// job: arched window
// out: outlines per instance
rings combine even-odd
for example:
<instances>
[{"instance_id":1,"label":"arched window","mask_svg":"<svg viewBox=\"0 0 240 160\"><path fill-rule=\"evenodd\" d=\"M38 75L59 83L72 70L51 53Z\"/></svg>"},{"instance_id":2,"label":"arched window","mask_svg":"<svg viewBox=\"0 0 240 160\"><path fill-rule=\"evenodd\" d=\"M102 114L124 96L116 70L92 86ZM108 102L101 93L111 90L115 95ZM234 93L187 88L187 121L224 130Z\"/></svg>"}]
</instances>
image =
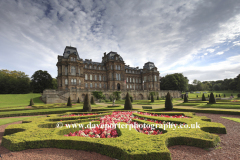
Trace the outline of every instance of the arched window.
<instances>
[{"instance_id":1,"label":"arched window","mask_svg":"<svg viewBox=\"0 0 240 160\"><path fill-rule=\"evenodd\" d=\"M68 79L65 79L65 85L68 85Z\"/></svg>"},{"instance_id":2,"label":"arched window","mask_svg":"<svg viewBox=\"0 0 240 160\"><path fill-rule=\"evenodd\" d=\"M86 73L85 76L85 80L88 80L88 77Z\"/></svg>"},{"instance_id":3,"label":"arched window","mask_svg":"<svg viewBox=\"0 0 240 160\"><path fill-rule=\"evenodd\" d=\"M92 80L92 75L90 73L90 80Z\"/></svg>"},{"instance_id":4,"label":"arched window","mask_svg":"<svg viewBox=\"0 0 240 160\"><path fill-rule=\"evenodd\" d=\"M90 64L89 69L92 69L92 66Z\"/></svg>"},{"instance_id":5,"label":"arched window","mask_svg":"<svg viewBox=\"0 0 240 160\"><path fill-rule=\"evenodd\" d=\"M126 70L126 73L128 73L128 70Z\"/></svg>"}]
</instances>

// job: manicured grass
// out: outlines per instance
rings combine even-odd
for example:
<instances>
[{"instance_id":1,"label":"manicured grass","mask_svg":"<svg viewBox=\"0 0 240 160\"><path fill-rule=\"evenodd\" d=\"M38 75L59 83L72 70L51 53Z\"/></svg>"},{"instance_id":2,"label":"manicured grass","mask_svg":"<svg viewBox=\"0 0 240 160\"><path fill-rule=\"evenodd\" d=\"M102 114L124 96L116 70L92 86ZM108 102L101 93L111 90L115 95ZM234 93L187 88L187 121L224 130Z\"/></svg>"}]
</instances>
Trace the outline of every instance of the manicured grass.
<instances>
[{"instance_id":1,"label":"manicured grass","mask_svg":"<svg viewBox=\"0 0 240 160\"><path fill-rule=\"evenodd\" d=\"M196 98L197 94L199 99L200 97L201 99L203 92L208 92L203 94L206 96L204 97L208 98L208 94L209 96L211 92L213 92L215 99L216 97L216 93L219 97L219 93L221 96L221 98L224 98L224 93L228 99L231 95L232 93L234 97L234 99L237 98L237 94L240 93L240 92L234 91L194 91L195 93L192 93L188 92L188 98ZM197 92L202 92L200 93L196 93ZM184 92L183 94L185 94Z\"/></svg>"},{"instance_id":2,"label":"manicured grass","mask_svg":"<svg viewBox=\"0 0 240 160\"><path fill-rule=\"evenodd\" d=\"M240 118L236 118L224 117L220 117L223 118L234 121L240 123Z\"/></svg>"},{"instance_id":3,"label":"manicured grass","mask_svg":"<svg viewBox=\"0 0 240 160\"><path fill-rule=\"evenodd\" d=\"M0 94L0 108L12 107L25 106L29 105L31 97L32 98L33 98L34 103L39 104L45 104L39 99L41 96L41 94L37 93L31 93L27 94Z\"/></svg>"},{"instance_id":4,"label":"manicured grass","mask_svg":"<svg viewBox=\"0 0 240 160\"><path fill-rule=\"evenodd\" d=\"M31 118L35 118L44 117L42 116L36 116L32 117L26 117L12 118L8 118L0 119L0 126L3 125L15 122L20 121L21 121Z\"/></svg>"},{"instance_id":5,"label":"manicured grass","mask_svg":"<svg viewBox=\"0 0 240 160\"><path fill-rule=\"evenodd\" d=\"M154 105L165 104L165 100L154 100L153 104L151 101L152 100L135 100L131 103L134 105L134 104L145 105ZM121 101L116 101L115 104L123 104L124 105L125 104L125 100L119 100ZM104 102L108 104L112 104L112 102Z\"/></svg>"},{"instance_id":6,"label":"manicured grass","mask_svg":"<svg viewBox=\"0 0 240 160\"><path fill-rule=\"evenodd\" d=\"M217 108L232 109L240 109L240 105L236 105L224 104L207 104L203 105L199 105L195 107L202 108Z\"/></svg>"}]
</instances>

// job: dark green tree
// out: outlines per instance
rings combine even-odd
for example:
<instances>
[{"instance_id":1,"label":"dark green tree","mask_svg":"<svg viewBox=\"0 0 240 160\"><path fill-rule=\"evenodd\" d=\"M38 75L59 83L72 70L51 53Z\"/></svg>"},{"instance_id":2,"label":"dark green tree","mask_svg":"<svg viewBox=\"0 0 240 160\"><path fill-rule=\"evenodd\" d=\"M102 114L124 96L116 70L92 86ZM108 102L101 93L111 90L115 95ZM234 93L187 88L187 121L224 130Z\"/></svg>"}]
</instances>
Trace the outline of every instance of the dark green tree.
<instances>
[{"instance_id":1,"label":"dark green tree","mask_svg":"<svg viewBox=\"0 0 240 160\"><path fill-rule=\"evenodd\" d=\"M54 78L52 80L52 85L53 87L51 88L57 90L58 88L57 84L57 80L58 79Z\"/></svg>"},{"instance_id":2,"label":"dark green tree","mask_svg":"<svg viewBox=\"0 0 240 160\"><path fill-rule=\"evenodd\" d=\"M150 100L150 94L148 97L148 100Z\"/></svg>"},{"instance_id":3,"label":"dark green tree","mask_svg":"<svg viewBox=\"0 0 240 160\"><path fill-rule=\"evenodd\" d=\"M211 92L209 100L209 104L213 104L217 102L216 101L212 92Z\"/></svg>"},{"instance_id":4,"label":"dark green tree","mask_svg":"<svg viewBox=\"0 0 240 160\"><path fill-rule=\"evenodd\" d=\"M159 100L159 96L157 96L157 100Z\"/></svg>"},{"instance_id":5,"label":"dark green tree","mask_svg":"<svg viewBox=\"0 0 240 160\"><path fill-rule=\"evenodd\" d=\"M116 100L120 100L121 98L121 92L119 91L115 91L114 93L113 91L113 94L116 98Z\"/></svg>"},{"instance_id":6,"label":"dark green tree","mask_svg":"<svg viewBox=\"0 0 240 160\"><path fill-rule=\"evenodd\" d=\"M184 94L184 103L188 102L187 96L188 95Z\"/></svg>"},{"instance_id":7,"label":"dark green tree","mask_svg":"<svg viewBox=\"0 0 240 160\"><path fill-rule=\"evenodd\" d=\"M219 96L220 97L221 97L220 93Z\"/></svg>"},{"instance_id":8,"label":"dark green tree","mask_svg":"<svg viewBox=\"0 0 240 160\"><path fill-rule=\"evenodd\" d=\"M225 97L226 97L225 93L224 96Z\"/></svg>"},{"instance_id":9,"label":"dark green tree","mask_svg":"<svg viewBox=\"0 0 240 160\"><path fill-rule=\"evenodd\" d=\"M124 110L132 110L132 106L129 94L127 93L125 100Z\"/></svg>"},{"instance_id":10,"label":"dark green tree","mask_svg":"<svg viewBox=\"0 0 240 160\"><path fill-rule=\"evenodd\" d=\"M206 101L206 99L204 93L203 93L202 97L202 101Z\"/></svg>"},{"instance_id":11,"label":"dark green tree","mask_svg":"<svg viewBox=\"0 0 240 160\"><path fill-rule=\"evenodd\" d=\"M165 104L165 110L167 111L171 111L173 109L173 105L171 100L171 96L169 92L168 92L166 97Z\"/></svg>"},{"instance_id":12,"label":"dark green tree","mask_svg":"<svg viewBox=\"0 0 240 160\"><path fill-rule=\"evenodd\" d=\"M71 98L69 97L68 99L67 106L72 106Z\"/></svg>"},{"instance_id":13,"label":"dark green tree","mask_svg":"<svg viewBox=\"0 0 240 160\"><path fill-rule=\"evenodd\" d=\"M80 100L78 96L77 104L78 103L80 103Z\"/></svg>"},{"instance_id":14,"label":"dark green tree","mask_svg":"<svg viewBox=\"0 0 240 160\"><path fill-rule=\"evenodd\" d=\"M198 95L195 96L198 98Z\"/></svg>"},{"instance_id":15,"label":"dark green tree","mask_svg":"<svg viewBox=\"0 0 240 160\"><path fill-rule=\"evenodd\" d=\"M155 102L154 101L154 98L152 94L151 96L151 103Z\"/></svg>"},{"instance_id":16,"label":"dark green tree","mask_svg":"<svg viewBox=\"0 0 240 160\"><path fill-rule=\"evenodd\" d=\"M105 99L105 97L102 92L103 91L93 91L92 93L95 98L98 99Z\"/></svg>"},{"instance_id":17,"label":"dark green tree","mask_svg":"<svg viewBox=\"0 0 240 160\"><path fill-rule=\"evenodd\" d=\"M133 102L133 97L130 97L131 102Z\"/></svg>"},{"instance_id":18,"label":"dark green tree","mask_svg":"<svg viewBox=\"0 0 240 160\"><path fill-rule=\"evenodd\" d=\"M43 93L43 90L48 89L52 89L53 87L52 78L50 74L46 71L39 70L37 71L32 75L31 80L31 87L34 93Z\"/></svg>"},{"instance_id":19,"label":"dark green tree","mask_svg":"<svg viewBox=\"0 0 240 160\"><path fill-rule=\"evenodd\" d=\"M91 98L91 104L94 105L95 105L95 102L93 96Z\"/></svg>"},{"instance_id":20,"label":"dark green tree","mask_svg":"<svg viewBox=\"0 0 240 160\"><path fill-rule=\"evenodd\" d=\"M83 112L91 112L92 110L89 98L89 94L86 94L84 101L83 108Z\"/></svg>"},{"instance_id":21,"label":"dark green tree","mask_svg":"<svg viewBox=\"0 0 240 160\"><path fill-rule=\"evenodd\" d=\"M217 93L216 96L217 97L218 97Z\"/></svg>"},{"instance_id":22,"label":"dark green tree","mask_svg":"<svg viewBox=\"0 0 240 160\"><path fill-rule=\"evenodd\" d=\"M33 99L31 97L29 106L33 106L34 104Z\"/></svg>"},{"instance_id":23,"label":"dark green tree","mask_svg":"<svg viewBox=\"0 0 240 160\"><path fill-rule=\"evenodd\" d=\"M208 93L208 99L210 97Z\"/></svg>"}]
</instances>

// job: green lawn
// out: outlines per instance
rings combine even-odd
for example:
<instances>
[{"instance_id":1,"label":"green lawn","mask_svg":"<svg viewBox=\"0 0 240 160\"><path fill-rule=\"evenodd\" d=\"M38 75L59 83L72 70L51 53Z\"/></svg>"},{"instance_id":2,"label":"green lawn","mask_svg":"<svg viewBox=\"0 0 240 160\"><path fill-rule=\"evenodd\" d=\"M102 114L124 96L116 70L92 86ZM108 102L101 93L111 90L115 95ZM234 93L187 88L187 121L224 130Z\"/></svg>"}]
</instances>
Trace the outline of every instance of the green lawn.
<instances>
[{"instance_id":1,"label":"green lawn","mask_svg":"<svg viewBox=\"0 0 240 160\"><path fill-rule=\"evenodd\" d=\"M236 118L224 117L220 117L223 118L234 121L240 123L240 118Z\"/></svg>"},{"instance_id":2,"label":"green lawn","mask_svg":"<svg viewBox=\"0 0 240 160\"><path fill-rule=\"evenodd\" d=\"M44 117L42 116L35 116L31 117L27 117L13 118L8 118L0 119L0 126L3 125L15 122L20 121L27 120L25 119L33 118Z\"/></svg>"},{"instance_id":3,"label":"green lawn","mask_svg":"<svg viewBox=\"0 0 240 160\"><path fill-rule=\"evenodd\" d=\"M216 97L216 93L219 97L219 93L223 99L224 97L224 93L228 99L231 95L232 93L234 97L234 99L237 98L237 94L239 94L240 92L234 91L194 91L195 93L192 93L188 92L188 97L191 98L196 98L197 94L199 99L200 97L201 99L203 92L207 92L208 93L204 93L204 94L207 99L209 93L209 96L211 92L213 92L215 99ZM197 92L202 92L200 93L196 93ZM185 94L184 92L183 94Z\"/></svg>"},{"instance_id":4,"label":"green lawn","mask_svg":"<svg viewBox=\"0 0 240 160\"><path fill-rule=\"evenodd\" d=\"M28 94L0 94L0 108L13 107L25 106L29 105L30 99L33 98L34 103L37 104L45 104L39 99L41 96L41 94L37 93L30 93Z\"/></svg>"},{"instance_id":5,"label":"green lawn","mask_svg":"<svg viewBox=\"0 0 240 160\"><path fill-rule=\"evenodd\" d=\"M154 105L165 104L165 100L154 100L154 101L152 104L151 100L135 100L131 103L134 105L134 104L145 105ZM116 101L115 104L123 104L124 105L125 104L125 100L118 100L120 101ZM112 102L106 102L104 103L111 104L112 104Z\"/></svg>"}]
</instances>

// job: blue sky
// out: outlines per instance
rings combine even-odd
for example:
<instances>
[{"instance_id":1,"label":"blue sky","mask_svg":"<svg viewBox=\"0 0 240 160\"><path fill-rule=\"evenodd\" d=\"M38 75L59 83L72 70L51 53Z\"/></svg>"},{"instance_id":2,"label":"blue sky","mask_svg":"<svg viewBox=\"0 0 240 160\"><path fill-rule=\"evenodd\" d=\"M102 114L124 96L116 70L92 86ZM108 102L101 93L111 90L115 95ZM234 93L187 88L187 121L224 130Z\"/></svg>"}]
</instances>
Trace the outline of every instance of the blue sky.
<instances>
[{"instance_id":1,"label":"blue sky","mask_svg":"<svg viewBox=\"0 0 240 160\"><path fill-rule=\"evenodd\" d=\"M196 0L192 1L188 0L157 0L153 1L135 0L85 0L81 1L69 0L53 0L49 1L31 0L0 0L0 69L16 70L25 72L31 77L34 72L38 70L47 70L53 77L57 77L57 56L62 55L65 47L70 45L77 48L80 58L85 59L90 59L100 63L104 52L116 51L120 54L127 65L142 68L147 61L152 61L157 66L161 76L174 73L183 73L191 82L195 79L202 81L219 80L227 78L233 78L240 74L240 0Z\"/></svg>"}]
</instances>

